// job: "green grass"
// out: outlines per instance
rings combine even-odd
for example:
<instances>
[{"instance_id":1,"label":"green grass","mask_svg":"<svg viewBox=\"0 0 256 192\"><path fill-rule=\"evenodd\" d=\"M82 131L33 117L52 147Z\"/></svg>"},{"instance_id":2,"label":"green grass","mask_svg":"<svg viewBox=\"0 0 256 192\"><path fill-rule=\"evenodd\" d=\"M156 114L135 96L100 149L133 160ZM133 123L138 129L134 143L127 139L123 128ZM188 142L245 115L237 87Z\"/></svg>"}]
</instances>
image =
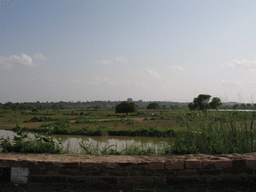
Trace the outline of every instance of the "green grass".
<instances>
[{"instance_id":1,"label":"green grass","mask_svg":"<svg viewBox=\"0 0 256 192\"><path fill-rule=\"evenodd\" d=\"M23 131L32 131L41 133L54 134L84 135L91 136L102 136L106 135L113 136L150 137L169 137L171 141L174 137L175 142L171 143L172 148L163 149L162 154L170 153L175 154L202 153L214 154L223 153L244 153L256 151L255 142L256 138L255 125L256 112L239 112L236 114L232 112L223 112L217 111L207 112L207 115L199 111L194 111L190 112L185 110L165 111L163 115L160 111L154 111L155 116L147 116L146 113L151 114L152 111L139 112L129 115L129 119L117 118L118 116L112 111L90 110L92 111L83 111L85 115L77 116L68 116L64 114L70 111L54 111L55 116L50 119L55 121L50 123L44 122L40 127L32 128L24 127ZM3 111L6 113L0 113L5 115L1 121L19 122L22 119L19 113L11 111ZM141 152L135 147L132 150L138 154L145 153L145 150ZM148 120L137 121L132 118L147 118ZM108 153L112 154L121 152L111 150ZM46 114L45 110L37 113ZM71 123L71 119L75 119L75 123ZM152 153L150 148L148 154ZM45 117L41 116L42 120ZM101 120L103 116L104 120ZM104 119L109 118L109 120Z\"/></svg>"},{"instance_id":2,"label":"green grass","mask_svg":"<svg viewBox=\"0 0 256 192\"><path fill-rule=\"evenodd\" d=\"M178 154L199 153L217 154L224 153L244 153L253 152L256 150L255 141L256 130L254 125L255 115L254 113L243 114L242 119L244 121L236 121L236 118L230 113L225 115L225 121L217 121L214 119L220 117L216 111L215 118L202 116L197 117L196 122L196 126L192 127L190 122L187 118L185 121L187 129L186 131L182 131L176 136L174 144L172 148L172 153Z\"/></svg>"}]
</instances>

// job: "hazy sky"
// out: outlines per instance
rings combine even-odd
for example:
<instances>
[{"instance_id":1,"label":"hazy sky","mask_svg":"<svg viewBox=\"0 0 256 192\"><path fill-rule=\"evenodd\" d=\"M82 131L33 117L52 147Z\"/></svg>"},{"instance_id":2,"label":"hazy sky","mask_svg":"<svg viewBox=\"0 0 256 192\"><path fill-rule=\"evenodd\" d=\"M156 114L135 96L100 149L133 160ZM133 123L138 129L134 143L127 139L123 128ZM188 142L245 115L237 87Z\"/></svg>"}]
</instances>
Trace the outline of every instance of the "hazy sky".
<instances>
[{"instance_id":1,"label":"hazy sky","mask_svg":"<svg viewBox=\"0 0 256 192\"><path fill-rule=\"evenodd\" d=\"M231 101L256 103L256 0L156 0L87 0L2 0L0 8L0 103L10 102L60 101L125 100L132 97L135 101L139 99L146 101L167 101L190 102L200 94L209 94L215 97L220 97L223 102Z\"/></svg>"}]
</instances>

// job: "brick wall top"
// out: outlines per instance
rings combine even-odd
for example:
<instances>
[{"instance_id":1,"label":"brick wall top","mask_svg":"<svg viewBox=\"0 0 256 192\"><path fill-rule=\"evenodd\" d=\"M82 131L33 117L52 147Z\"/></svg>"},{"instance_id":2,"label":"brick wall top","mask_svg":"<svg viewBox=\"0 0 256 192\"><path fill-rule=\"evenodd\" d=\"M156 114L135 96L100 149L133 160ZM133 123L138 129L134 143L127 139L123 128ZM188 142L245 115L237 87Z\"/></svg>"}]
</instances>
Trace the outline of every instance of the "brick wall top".
<instances>
[{"instance_id":1,"label":"brick wall top","mask_svg":"<svg viewBox=\"0 0 256 192\"><path fill-rule=\"evenodd\" d=\"M245 167L256 168L256 151L255 153L239 154L220 154L216 155L200 154L176 155L168 155L164 156L152 155L109 155L101 156L91 155L69 154L58 155L52 154L33 154L11 153L0 153L0 166L29 166L29 164L48 163L52 163L56 165L65 166L86 166L86 164L101 164L111 169L117 166L121 166L123 167L131 165L135 165L144 166L148 169L156 170L167 169L199 169L212 168L217 169L234 167Z\"/></svg>"}]
</instances>

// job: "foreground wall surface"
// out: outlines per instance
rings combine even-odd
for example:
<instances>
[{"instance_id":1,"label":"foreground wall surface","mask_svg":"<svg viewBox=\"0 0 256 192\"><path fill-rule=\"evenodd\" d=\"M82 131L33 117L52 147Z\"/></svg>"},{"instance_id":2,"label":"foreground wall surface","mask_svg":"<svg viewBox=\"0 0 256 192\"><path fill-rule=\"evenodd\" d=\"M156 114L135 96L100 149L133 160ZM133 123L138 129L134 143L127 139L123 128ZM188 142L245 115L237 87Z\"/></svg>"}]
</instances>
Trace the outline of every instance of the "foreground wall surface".
<instances>
[{"instance_id":1,"label":"foreground wall surface","mask_svg":"<svg viewBox=\"0 0 256 192\"><path fill-rule=\"evenodd\" d=\"M196 182L208 182L233 180L240 181L256 180L256 153L238 154L231 154L209 155L205 154L187 155L168 155L164 156L150 155L143 156L135 155L112 155L100 156L72 154L57 155L47 154L32 154L10 153L0 153L0 182L27 183L59 183L82 184L90 186L107 187L117 188L122 187L134 188L135 187L163 187L172 185L183 181Z\"/></svg>"}]
</instances>

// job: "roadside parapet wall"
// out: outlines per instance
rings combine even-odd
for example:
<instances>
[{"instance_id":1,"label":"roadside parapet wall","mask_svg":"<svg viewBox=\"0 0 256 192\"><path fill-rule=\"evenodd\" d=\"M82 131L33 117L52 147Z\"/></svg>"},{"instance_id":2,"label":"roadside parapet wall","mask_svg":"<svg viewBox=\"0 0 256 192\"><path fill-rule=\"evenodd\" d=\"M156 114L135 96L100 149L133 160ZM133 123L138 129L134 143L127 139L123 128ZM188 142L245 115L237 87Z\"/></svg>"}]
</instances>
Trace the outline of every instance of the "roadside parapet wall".
<instances>
[{"instance_id":1,"label":"roadside parapet wall","mask_svg":"<svg viewBox=\"0 0 256 192\"><path fill-rule=\"evenodd\" d=\"M61 155L43 154L0 153L0 182L29 183L48 183L83 184L89 186L118 188L155 187L164 187L184 181L202 183L232 180L239 181L256 180L256 153L238 154L231 154L209 155L205 154L187 155L168 155L164 156L150 155L112 155L100 156L90 155L68 154Z\"/></svg>"}]
</instances>

